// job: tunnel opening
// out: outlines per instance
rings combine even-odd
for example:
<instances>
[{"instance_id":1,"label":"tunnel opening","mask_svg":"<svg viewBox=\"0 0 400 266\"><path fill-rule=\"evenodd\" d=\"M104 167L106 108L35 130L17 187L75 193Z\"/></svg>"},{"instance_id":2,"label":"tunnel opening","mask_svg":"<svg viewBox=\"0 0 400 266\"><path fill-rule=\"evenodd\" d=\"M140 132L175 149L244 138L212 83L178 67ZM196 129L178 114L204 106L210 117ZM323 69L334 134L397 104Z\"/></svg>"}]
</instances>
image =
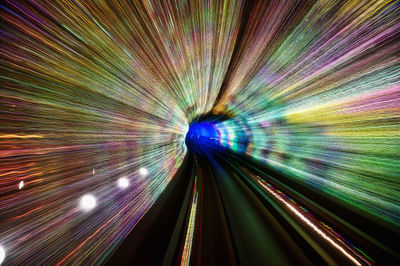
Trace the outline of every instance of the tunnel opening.
<instances>
[{"instance_id":1,"label":"tunnel opening","mask_svg":"<svg viewBox=\"0 0 400 266\"><path fill-rule=\"evenodd\" d=\"M211 113L200 116L196 118L190 123L188 132L186 134L185 138L185 142L188 148L193 150L194 148L198 149L203 147L217 144L219 139L219 133L216 124L220 123L229 118L229 117L221 115L216 115Z\"/></svg>"},{"instance_id":2,"label":"tunnel opening","mask_svg":"<svg viewBox=\"0 0 400 266\"><path fill-rule=\"evenodd\" d=\"M185 140L186 144L189 148L194 145L200 146L202 145L206 145L215 142L218 138L218 134L216 129L215 128L213 123L209 122L196 122L198 123L194 123L189 126L189 130L186 135Z\"/></svg>"}]
</instances>

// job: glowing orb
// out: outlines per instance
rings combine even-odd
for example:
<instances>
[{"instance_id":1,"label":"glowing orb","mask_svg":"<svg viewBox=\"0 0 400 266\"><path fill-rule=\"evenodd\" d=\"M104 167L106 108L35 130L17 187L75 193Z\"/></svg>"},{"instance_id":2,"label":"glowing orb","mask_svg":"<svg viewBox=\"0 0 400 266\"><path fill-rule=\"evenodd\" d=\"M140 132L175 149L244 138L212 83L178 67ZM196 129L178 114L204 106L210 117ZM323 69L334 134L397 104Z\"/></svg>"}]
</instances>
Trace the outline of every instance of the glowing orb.
<instances>
[{"instance_id":1,"label":"glowing orb","mask_svg":"<svg viewBox=\"0 0 400 266\"><path fill-rule=\"evenodd\" d=\"M139 169L139 173L142 177L146 177L148 174L148 170L146 168L142 167Z\"/></svg>"},{"instance_id":2,"label":"glowing orb","mask_svg":"<svg viewBox=\"0 0 400 266\"><path fill-rule=\"evenodd\" d=\"M80 207L85 211L89 211L93 209L96 205L96 199L93 195L89 194L87 194L83 196L80 201Z\"/></svg>"},{"instance_id":3,"label":"glowing orb","mask_svg":"<svg viewBox=\"0 0 400 266\"><path fill-rule=\"evenodd\" d=\"M121 189L126 189L129 185L129 181L126 177L122 177L118 179L118 187L123 188Z\"/></svg>"},{"instance_id":4,"label":"glowing orb","mask_svg":"<svg viewBox=\"0 0 400 266\"><path fill-rule=\"evenodd\" d=\"M4 261L5 257L6 253L5 255L5 250L1 245L0 247L0 264Z\"/></svg>"}]
</instances>

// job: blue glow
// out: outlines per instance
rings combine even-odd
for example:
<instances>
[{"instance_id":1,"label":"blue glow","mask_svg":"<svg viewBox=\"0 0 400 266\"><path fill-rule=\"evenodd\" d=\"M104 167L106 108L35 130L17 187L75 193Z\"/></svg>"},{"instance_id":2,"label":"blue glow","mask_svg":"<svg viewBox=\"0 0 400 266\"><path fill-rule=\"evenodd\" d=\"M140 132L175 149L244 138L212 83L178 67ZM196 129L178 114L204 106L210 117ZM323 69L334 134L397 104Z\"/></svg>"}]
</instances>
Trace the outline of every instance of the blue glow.
<instances>
[{"instance_id":1,"label":"blue glow","mask_svg":"<svg viewBox=\"0 0 400 266\"><path fill-rule=\"evenodd\" d=\"M187 145L192 145L190 144L199 145L206 145L218 143L218 133L216 129L212 123L208 122L198 122L200 123L195 123L190 125L189 130L186 135L186 139L185 140Z\"/></svg>"}]
</instances>

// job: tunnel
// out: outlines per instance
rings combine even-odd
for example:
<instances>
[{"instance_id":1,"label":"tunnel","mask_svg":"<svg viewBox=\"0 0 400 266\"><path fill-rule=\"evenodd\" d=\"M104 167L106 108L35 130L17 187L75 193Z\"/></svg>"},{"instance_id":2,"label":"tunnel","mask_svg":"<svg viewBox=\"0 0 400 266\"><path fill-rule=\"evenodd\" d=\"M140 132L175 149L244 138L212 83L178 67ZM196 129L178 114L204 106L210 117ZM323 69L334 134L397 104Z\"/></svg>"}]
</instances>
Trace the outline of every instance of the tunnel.
<instances>
[{"instance_id":1,"label":"tunnel","mask_svg":"<svg viewBox=\"0 0 400 266\"><path fill-rule=\"evenodd\" d=\"M137 1L5 0L0 2L0 265L332 265L400 265L400 1L302 0L193 0Z\"/></svg>"}]
</instances>

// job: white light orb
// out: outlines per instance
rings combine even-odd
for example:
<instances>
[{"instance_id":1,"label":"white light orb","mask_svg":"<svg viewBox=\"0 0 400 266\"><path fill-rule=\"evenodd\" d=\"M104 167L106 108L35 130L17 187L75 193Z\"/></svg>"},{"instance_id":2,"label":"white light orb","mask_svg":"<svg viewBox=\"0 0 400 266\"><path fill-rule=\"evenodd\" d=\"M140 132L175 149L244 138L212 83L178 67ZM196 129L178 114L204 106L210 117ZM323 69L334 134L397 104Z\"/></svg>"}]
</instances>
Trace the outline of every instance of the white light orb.
<instances>
[{"instance_id":1,"label":"white light orb","mask_svg":"<svg viewBox=\"0 0 400 266\"><path fill-rule=\"evenodd\" d=\"M129 184L129 179L125 177L122 177L118 179L118 187L122 189L124 189L128 188Z\"/></svg>"},{"instance_id":2,"label":"white light orb","mask_svg":"<svg viewBox=\"0 0 400 266\"><path fill-rule=\"evenodd\" d=\"M18 186L20 190L24 187L24 181L20 181L19 186Z\"/></svg>"},{"instance_id":3,"label":"white light orb","mask_svg":"<svg viewBox=\"0 0 400 266\"><path fill-rule=\"evenodd\" d=\"M1 245L0 247L0 264L4 261L6 254L5 250Z\"/></svg>"},{"instance_id":4,"label":"white light orb","mask_svg":"<svg viewBox=\"0 0 400 266\"><path fill-rule=\"evenodd\" d=\"M145 167L141 167L139 170L139 174L143 177L146 177L148 175L148 171Z\"/></svg>"},{"instance_id":5,"label":"white light orb","mask_svg":"<svg viewBox=\"0 0 400 266\"><path fill-rule=\"evenodd\" d=\"M80 201L80 205L81 209L85 211L89 211L96 207L96 199L93 195L89 194L87 194L83 196L82 197Z\"/></svg>"}]
</instances>

